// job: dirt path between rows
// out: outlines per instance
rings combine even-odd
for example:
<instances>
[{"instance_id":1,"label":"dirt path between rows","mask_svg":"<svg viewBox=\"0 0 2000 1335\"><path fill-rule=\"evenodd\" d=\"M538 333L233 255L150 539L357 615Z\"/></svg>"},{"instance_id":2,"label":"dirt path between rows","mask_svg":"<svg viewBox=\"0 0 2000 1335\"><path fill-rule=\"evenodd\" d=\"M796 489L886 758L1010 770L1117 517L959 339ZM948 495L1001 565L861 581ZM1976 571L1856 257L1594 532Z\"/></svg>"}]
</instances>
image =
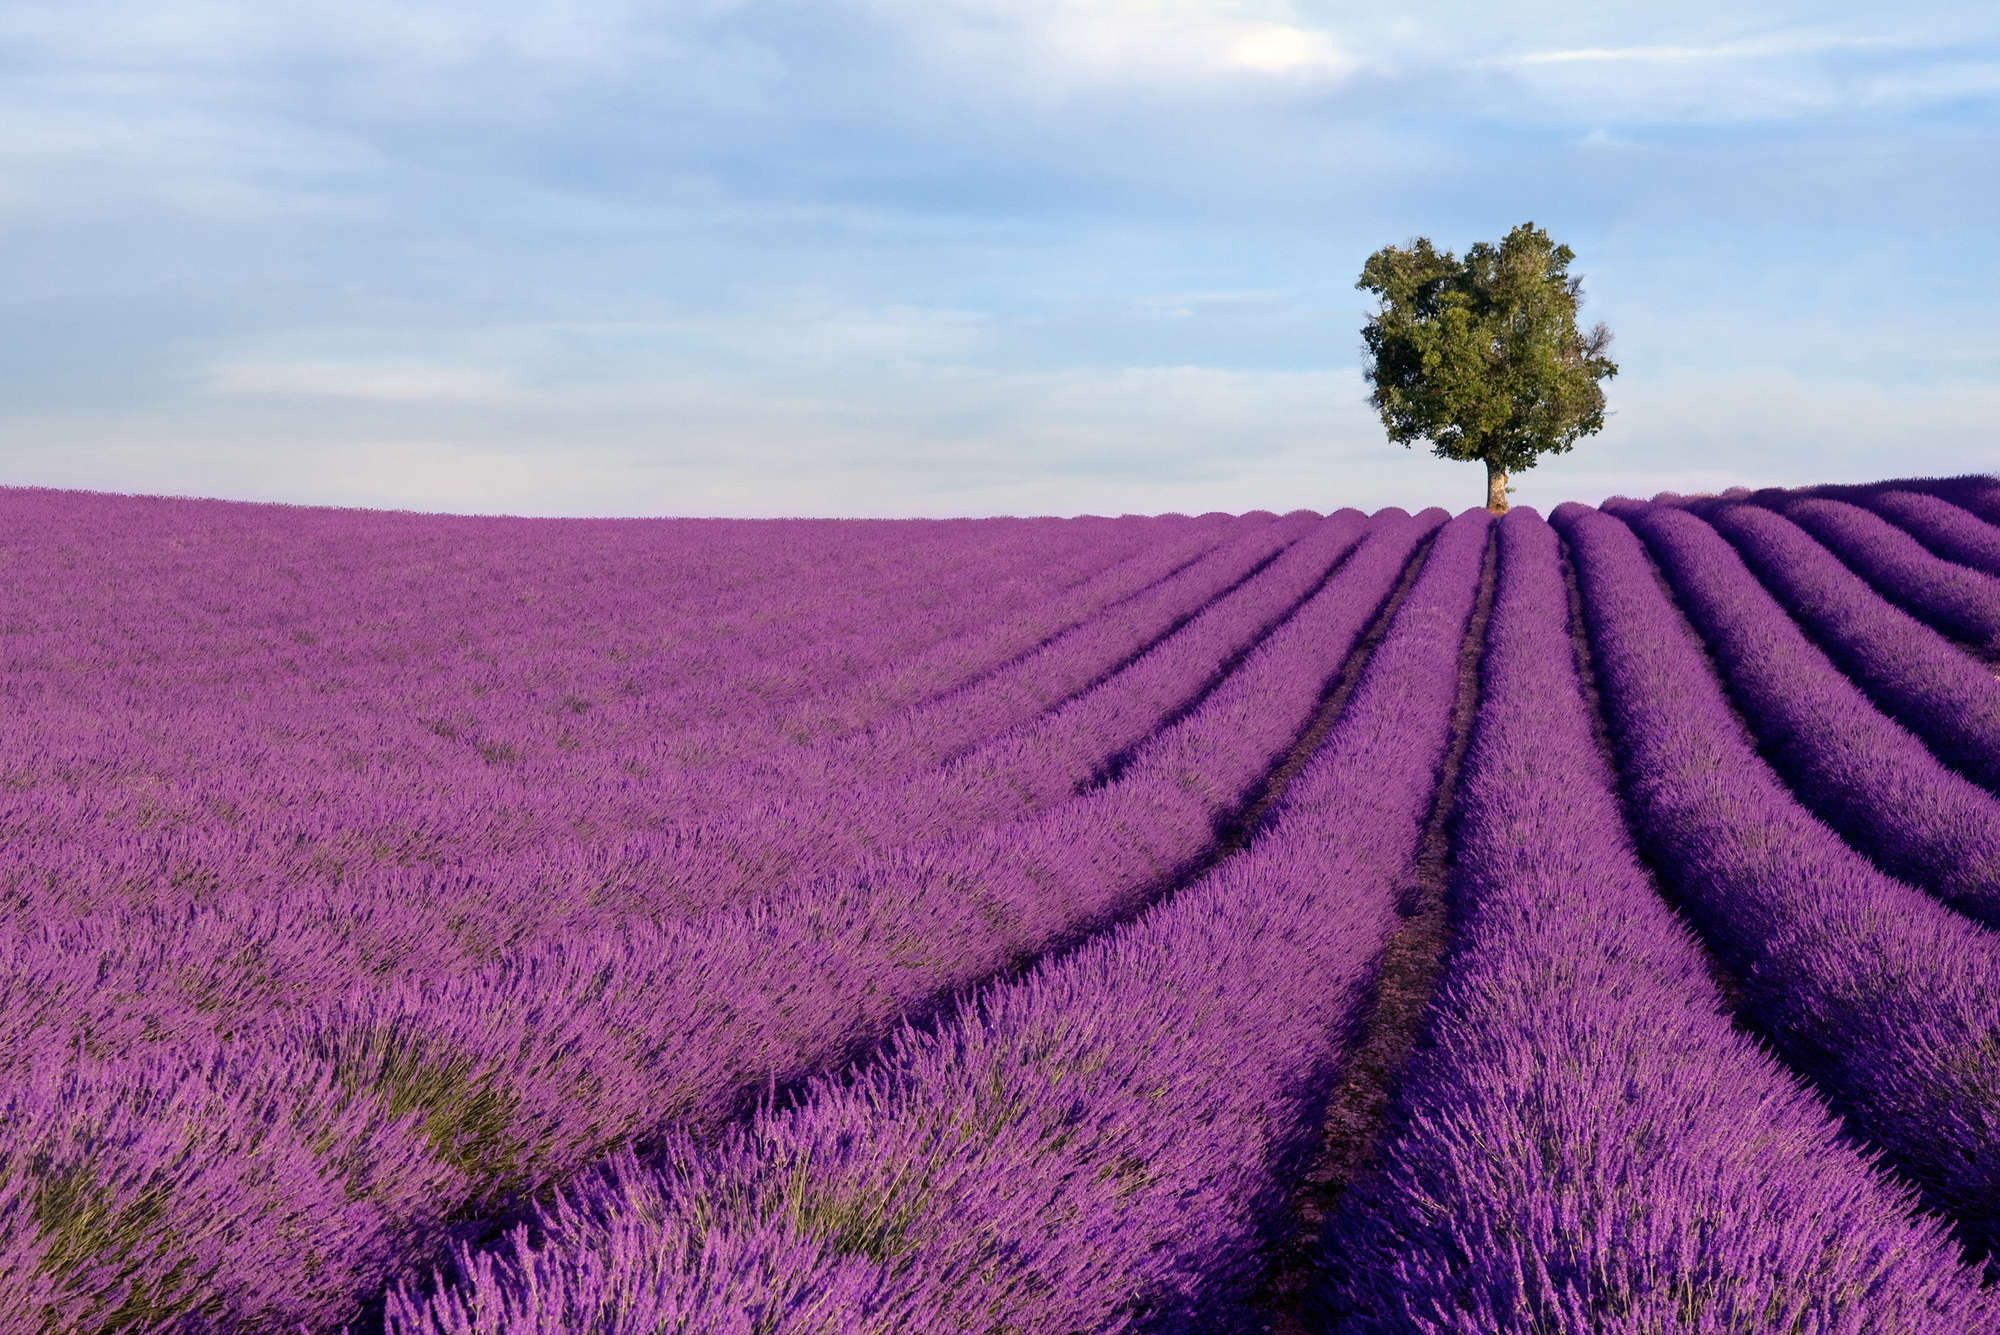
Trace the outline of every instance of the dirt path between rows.
<instances>
[{"instance_id":1,"label":"dirt path between rows","mask_svg":"<svg viewBox=\"0 0 2000 1335\"><path fill-rule=\"evenodd\" d=\"M1270 1335L1307 1335L1314 1330L1306 1311L1314 1276L1321 1262L1320 1237L1326 1218L1337 1208L1350 1183L1372 1167L1393 1094L1415 1044L1452 938L1448 890L1451 864L1451 828L1460 770L1469 744L1479 691L1479 668L1494 600L1498 528L1489 533L1479 593L1460 651L1458 691L1451 722L1451 738L1441 764L1436 794L1409 878L1399 889L1400 925L1386 944L1368 1011L1324 1111L1318 1145L1291 1195L1287 1229L1274 1244L1268 1269L1251 1302L1253 1316Z\"/></svg>"}]
</instances>

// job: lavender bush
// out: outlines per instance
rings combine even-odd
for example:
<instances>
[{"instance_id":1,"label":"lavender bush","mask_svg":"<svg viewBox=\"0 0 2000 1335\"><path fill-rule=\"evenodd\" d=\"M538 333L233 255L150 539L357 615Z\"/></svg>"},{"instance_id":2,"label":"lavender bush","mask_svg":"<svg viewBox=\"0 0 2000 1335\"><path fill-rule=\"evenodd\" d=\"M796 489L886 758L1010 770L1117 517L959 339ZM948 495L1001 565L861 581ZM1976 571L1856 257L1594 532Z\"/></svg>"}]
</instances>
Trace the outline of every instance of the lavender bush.
<instances>
[{"instance_id":1,"label":"lavender bush","mask_svg":"<svg viewBox=\"0 0 2000 1335\"><path fill-rule=\"evenodd\" d=\"M2000 800L1944 767L1916 738L1889 719L1809 641L1720 535L1695 515L1666 507L1607 501L1605 509L1630 523L1655 554L1684 612L1707 640L1730 690L1769 758L1807 807L1892 873L1932 889L1948 902L1989 925L2000 922Z\"/></svg>"},{"instance_id":2,"label":"lavender bush","mask_svg":"<svg viewBox=\"0 0 2000 1335\"><path fill-rule=\"evenodd\" d=\"M1888 602L1807 534L1778 513L1756 506L1732 505L1700 510L1735 546L1745 562L1794 618L1810 631L1829 657L1889 715L1922 738L1939 758L1992 791L2000 794L2000 682L1950 642Z\"/></svg>"},{"instance_id":3,"label":"lavender bush","mask_svg":"<svg viewBox=\"0 0 2000 1335\"><path fill-rule=\"evenodd\" d=\"M2000 1015L2000 960L1991 934L1921 892L1880 872L1802 809L1760 757L1707 665L1698 640L1660 587L1637 536L1611 515L1564 505L1551 516L1574 549L1594 656L1641 844L1665 874L1704 939L1741 983L1745 1013L1791 1065L1814 1082L1852 1129L1872 1141L1977 1250L1991 1249L2000 1220L2000 1044L1995 1043L1995 1017Z\"/></svg>"},{"instance_id":4,"label":"lavender bush","mask_svg":"<svg viewBox=\"0 0 2000 1335\"><path fill-rule=\"evenodd\" d=\"M1501 520L1497 593L1482 666L1481 703L1460 784L1454 884L1460 927L1420 1048L1403 1083L1381 1169L1351 1192L1325 1237L1326 1309L1333 1329L1377 1332L1667 1330L1967 1331L1993 1322L1996 1312L1935 1221L1913 1221L1909 1191L1877 1174L1812 1097L1729 1020L1695 940L1657 895L1631 846L1572 661L1566 594L1554 534L1535 512L1517 507Z\"/></svg>"},{"instance_id":5,"label":"lavender bush","mask_svg":"<svg viewBox=\"0 0 2000 1335\"><path fill-rule=\"evenodd\" d=\"M1395 921L1395 886L1411 863L1436 782L1489 520L1474 511L1448 525L1338 723L1253 848L1139 920L1016 983L981 994L934 1034L906 1031L887 1060L852 1081L819 1085L796 1108L766 1112L714 1152L677 1140L656 1163L625 1157L609 1176L581 1186L498 1249L460 1258L469 1283L428 1300L405 1292L390 1307L391 1332L789 1332L1100 1331L1205 1325L1257 1272L1256 1242L1275 1213L1339 1054L1336 1043L1372 960ZM1341 651L1339 644L1296 644L1286 658L1295 665Z\"/></svg>"},{"instance_id":6,"label":"lavender bush","mask_svg":"<svg viewBox=\"0 0 2000 1335\"><path fill-rule=\"evenodd\" d=\"M1869 510L1838 500L1807 498L1783 502L1782 512L1813 534L1893 602L1985 655L2000 653L2000 578L1937 557L1910 535Z\"/></svg>"},{"instance_id":7,"label":"lavender bush","mask_svg":"<svg viewBox=\"0 0 2000 1335\"><path fill-rule=\"evenodd\" d=\"M1940 497L1890 488L1865 494L1860 501L1913 536L1942 558L2000 577L2000 529Z\"/></svg>"}]
</instances>

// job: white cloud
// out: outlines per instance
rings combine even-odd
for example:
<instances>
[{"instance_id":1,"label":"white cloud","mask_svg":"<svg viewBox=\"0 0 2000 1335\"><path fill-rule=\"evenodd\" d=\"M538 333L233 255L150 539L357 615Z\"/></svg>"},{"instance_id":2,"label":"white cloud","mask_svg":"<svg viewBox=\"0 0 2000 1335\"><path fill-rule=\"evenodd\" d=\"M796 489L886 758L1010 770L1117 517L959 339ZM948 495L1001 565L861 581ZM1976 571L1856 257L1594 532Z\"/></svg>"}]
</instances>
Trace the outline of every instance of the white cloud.
<instances>
[{"instance_id":1,"label":"white cloud","mask_svg":"<svg viewBox=\"0 0 2000 1335\"><path fill-rule=\"evenodd\" d=\"M1498 58L1497 64L1524 66L1562 64L1682 64L1822 54L1838 51L1884 49L1925 45L1930 42L1905 35L1863 35L1811 30L1793 30L1728 41L1702 44L1649 44L1528 51Z\"/></svg>"},{"instance_id":2,"label":"white cloud","mask_svg":"<svg viewBox=\"0 0 2000 1335\"><path fill-rule=\"evenodd\" d=\"M446 4L29 1L0 7L0 41L15 71L0 96L0 216L48 221L16 247L12 336L41 360L14 379L30 393L0 413L6 479L476 510L859 514L1271 506L1474 498L1476 477L1383 443L1354 370L1240 370L1352 355L1361 304L1347 286L1366 249L1417 228L1448 238L1533 215L1573 238L1635 353L1613 392L1613 431L1522 477L1520 499L1896 470L1907 441L1928 460L1982 434L2000 407L1962 384L1939 395L1889 384L1899 375L1991 380L1992 343L1969 340L1994 271L1917 235L1990 213L1973 115L1897 121L1895 109L2000 89L1991 47L1956 44L1922 0L1895 11L1927 37L1881 37L1881 10L1749 16L1710 0L1659 15L1522 0L1481 8L1403 7L1378 19L1310 0L792 0ZM1645 128L1818 115L1825 133L1675 137ZM1732 365L1766 355L1809 374L1710 381L1661 368ZM1561 169L1573 147L1602 151L1581 174ZM1909 241L1913 282L1881 253ZM1337 91L1367 71L1366 99Z\"/></svg>"},{"instance_id":3,"label":"white cloud","mask_svg":"<svg viewBox=\"0 0 2000 1335\"><path fill-rule=\"evenodd\" d=\"M1893 32L1813 27L1777 29L1723 40L1586 45L1518 50L1473 61L1478 67L1502 74L1556 115L1618 124L1651 123L1724 124L1798 119L1867 107L1908 106L2000 95L2000 63L1965 59L1964 52L1994 38L1994 23L1970 26L1964 21L1935 19Z\"/></svg>"},{"instance_id":4,"label":"white cloud","mask_svg":"<svg viewBox=\"0 0 2000 1335\"><path fill-rule=\"evenodd\" d=\"M1613 383L1614 416L1603 435L1560 460L1582 499L1608 494L1649 495L1661 490L1712 491L1732 486L1790 485L1991 470L1990 424L2000 413L2000 385L1983 379L1910 386L1885 385L1851 377L1802 375L1769 366L1734 371L1674 373Z\"/></svg>"},{"instance_id":5,"label":"white cloud","mask_svg":"<svg viewBox=\"0 0 2000 1335\"><path fill-rule=\"evenodd\" d=\"M153 74L90 74L17 76L0 89L0 173L13 183L11 214L31 213L45 218L128 217L138 208L164 206L174 212L208 218L281 217L307 214L361 216L375 205L352 187L384 167L384 157L358 136L237 114L206 96L191 96L183 82Z\"/></svg>"},{"instance_id":6,"label":"white cloud","mask_svg":"<svg viewBox=\"0 0 2000 1335\"><path fill-rule=\"evenodd\" d=\"M1250 29L1237 36L1229 51L1229 63L1237 68L1277 74L1307 72L1335 75L1346 73L1354 63L1335 45L1328 33L1286 25L1270 25Z\"/></svg>"},{"instance_id":7,"label":"white cloud","mask_svg":"<svg viewBox=\"0 0 2000 1335\"><path fill-rule=\"evenodd\" d=\"M877 358L866 339L788 376L669 367L599 383L553 380L525 365L508 375L471 362L237 361L218 366L211 395L171 411L0 418L12 482L421 509L545 514L904 515L1101 512L1444 504L1455 511L1478 501L1479 471L1386 443L1355 367L1280 372L1177 365L1029 370ZM2000 387L1978 380L1905 387L1756 366L1732 372L1629 374L1611 386L1614 415L1605 434L1516 477L1515 500L1545 509L1567 499L1990 467L1977 442L2000 411ZM309 413L287 400L313 397Z\"/></svg>"},{"instance_id":8,"label":"white cloud","mask_svg":"<svg viewBox=\"0 0 2000 1335\"><path fill-rule=\"evenodd\" d=\"M870 11L894 24L936 62L990 72L1004 71L1011 82L1028 72L1067 87L1100 84L1184 84L1190 81L1281 76L1323 81L1351 74L1356 64L1330 31L1301 18L1295 5L1278 0L860 0Z\"/></svg>"},{"instance_id":9,"label":"white cloud","mask_svg":"<svg viewBox=\"0 0 2000 1335\"><path fill-rule=\"evenodd\" d=\"M0 419L11 482L407 508L555 514L964 514L1291 508L1415 501L1431 489L1420 479L1458 473L1385 444L1366 406L1356 371L1264 372L1176 366L1030 371L853 363L779 385L760 375L669 373L603 386L512 387L491 398L485 380L444 368L283 365L234 366L225 380L235 391L166 414L136 411ZM313 412L303 414L266 394L320 395ZM1470 503L1472 482L1449 493Z\"/></svg>"}]
</instances>

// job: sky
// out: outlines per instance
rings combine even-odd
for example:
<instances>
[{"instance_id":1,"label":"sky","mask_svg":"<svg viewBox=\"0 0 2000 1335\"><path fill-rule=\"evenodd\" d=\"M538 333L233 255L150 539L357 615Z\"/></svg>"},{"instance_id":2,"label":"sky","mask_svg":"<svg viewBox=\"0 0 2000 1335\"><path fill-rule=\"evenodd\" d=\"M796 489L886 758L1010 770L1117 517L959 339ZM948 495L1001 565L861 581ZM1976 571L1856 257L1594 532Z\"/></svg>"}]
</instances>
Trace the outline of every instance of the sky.
<instances>
[{"instance_id":1,"label":"sky","mask_svg":"<svg viewBox=\"0 0 2000 1335\"><path fill-rule=\"evenodd\" d=\"M1279 0L552 0L449 3L12 0L0 9L0 483L460 512L872 516L1105 513L1479 504L1484 473L1390 444L1367 402L1356 276L1370 252L1423 234L1456 251L1530 219L1576 250L1585 308L1616 335L1607 429L1516 477L1515 503L1996 469L2000 451L2000 10L1969 4L1606 4L1341 5Z\"/></svg>"}]
</instances>

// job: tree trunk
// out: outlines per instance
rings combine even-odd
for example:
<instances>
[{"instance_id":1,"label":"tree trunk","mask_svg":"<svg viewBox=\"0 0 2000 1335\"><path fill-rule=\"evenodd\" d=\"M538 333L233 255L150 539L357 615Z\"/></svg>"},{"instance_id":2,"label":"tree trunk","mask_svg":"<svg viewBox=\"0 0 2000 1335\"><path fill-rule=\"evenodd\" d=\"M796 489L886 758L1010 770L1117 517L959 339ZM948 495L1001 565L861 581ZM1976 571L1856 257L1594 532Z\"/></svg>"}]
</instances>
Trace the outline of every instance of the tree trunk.
<instances>
[{"instance_id":1,"label":"tree trunk","mask_svg":"<svg viewBox=\"0 0 2000 1335\"><path fill-rule=\"evenodd\" d=\"M1495 515L1505 515L1509 509L1506 497L1507 483L1507 474L1495 464L1489 461L1487 465L1488 471L1486 508Z\"/></svg>"}]
</instances>

